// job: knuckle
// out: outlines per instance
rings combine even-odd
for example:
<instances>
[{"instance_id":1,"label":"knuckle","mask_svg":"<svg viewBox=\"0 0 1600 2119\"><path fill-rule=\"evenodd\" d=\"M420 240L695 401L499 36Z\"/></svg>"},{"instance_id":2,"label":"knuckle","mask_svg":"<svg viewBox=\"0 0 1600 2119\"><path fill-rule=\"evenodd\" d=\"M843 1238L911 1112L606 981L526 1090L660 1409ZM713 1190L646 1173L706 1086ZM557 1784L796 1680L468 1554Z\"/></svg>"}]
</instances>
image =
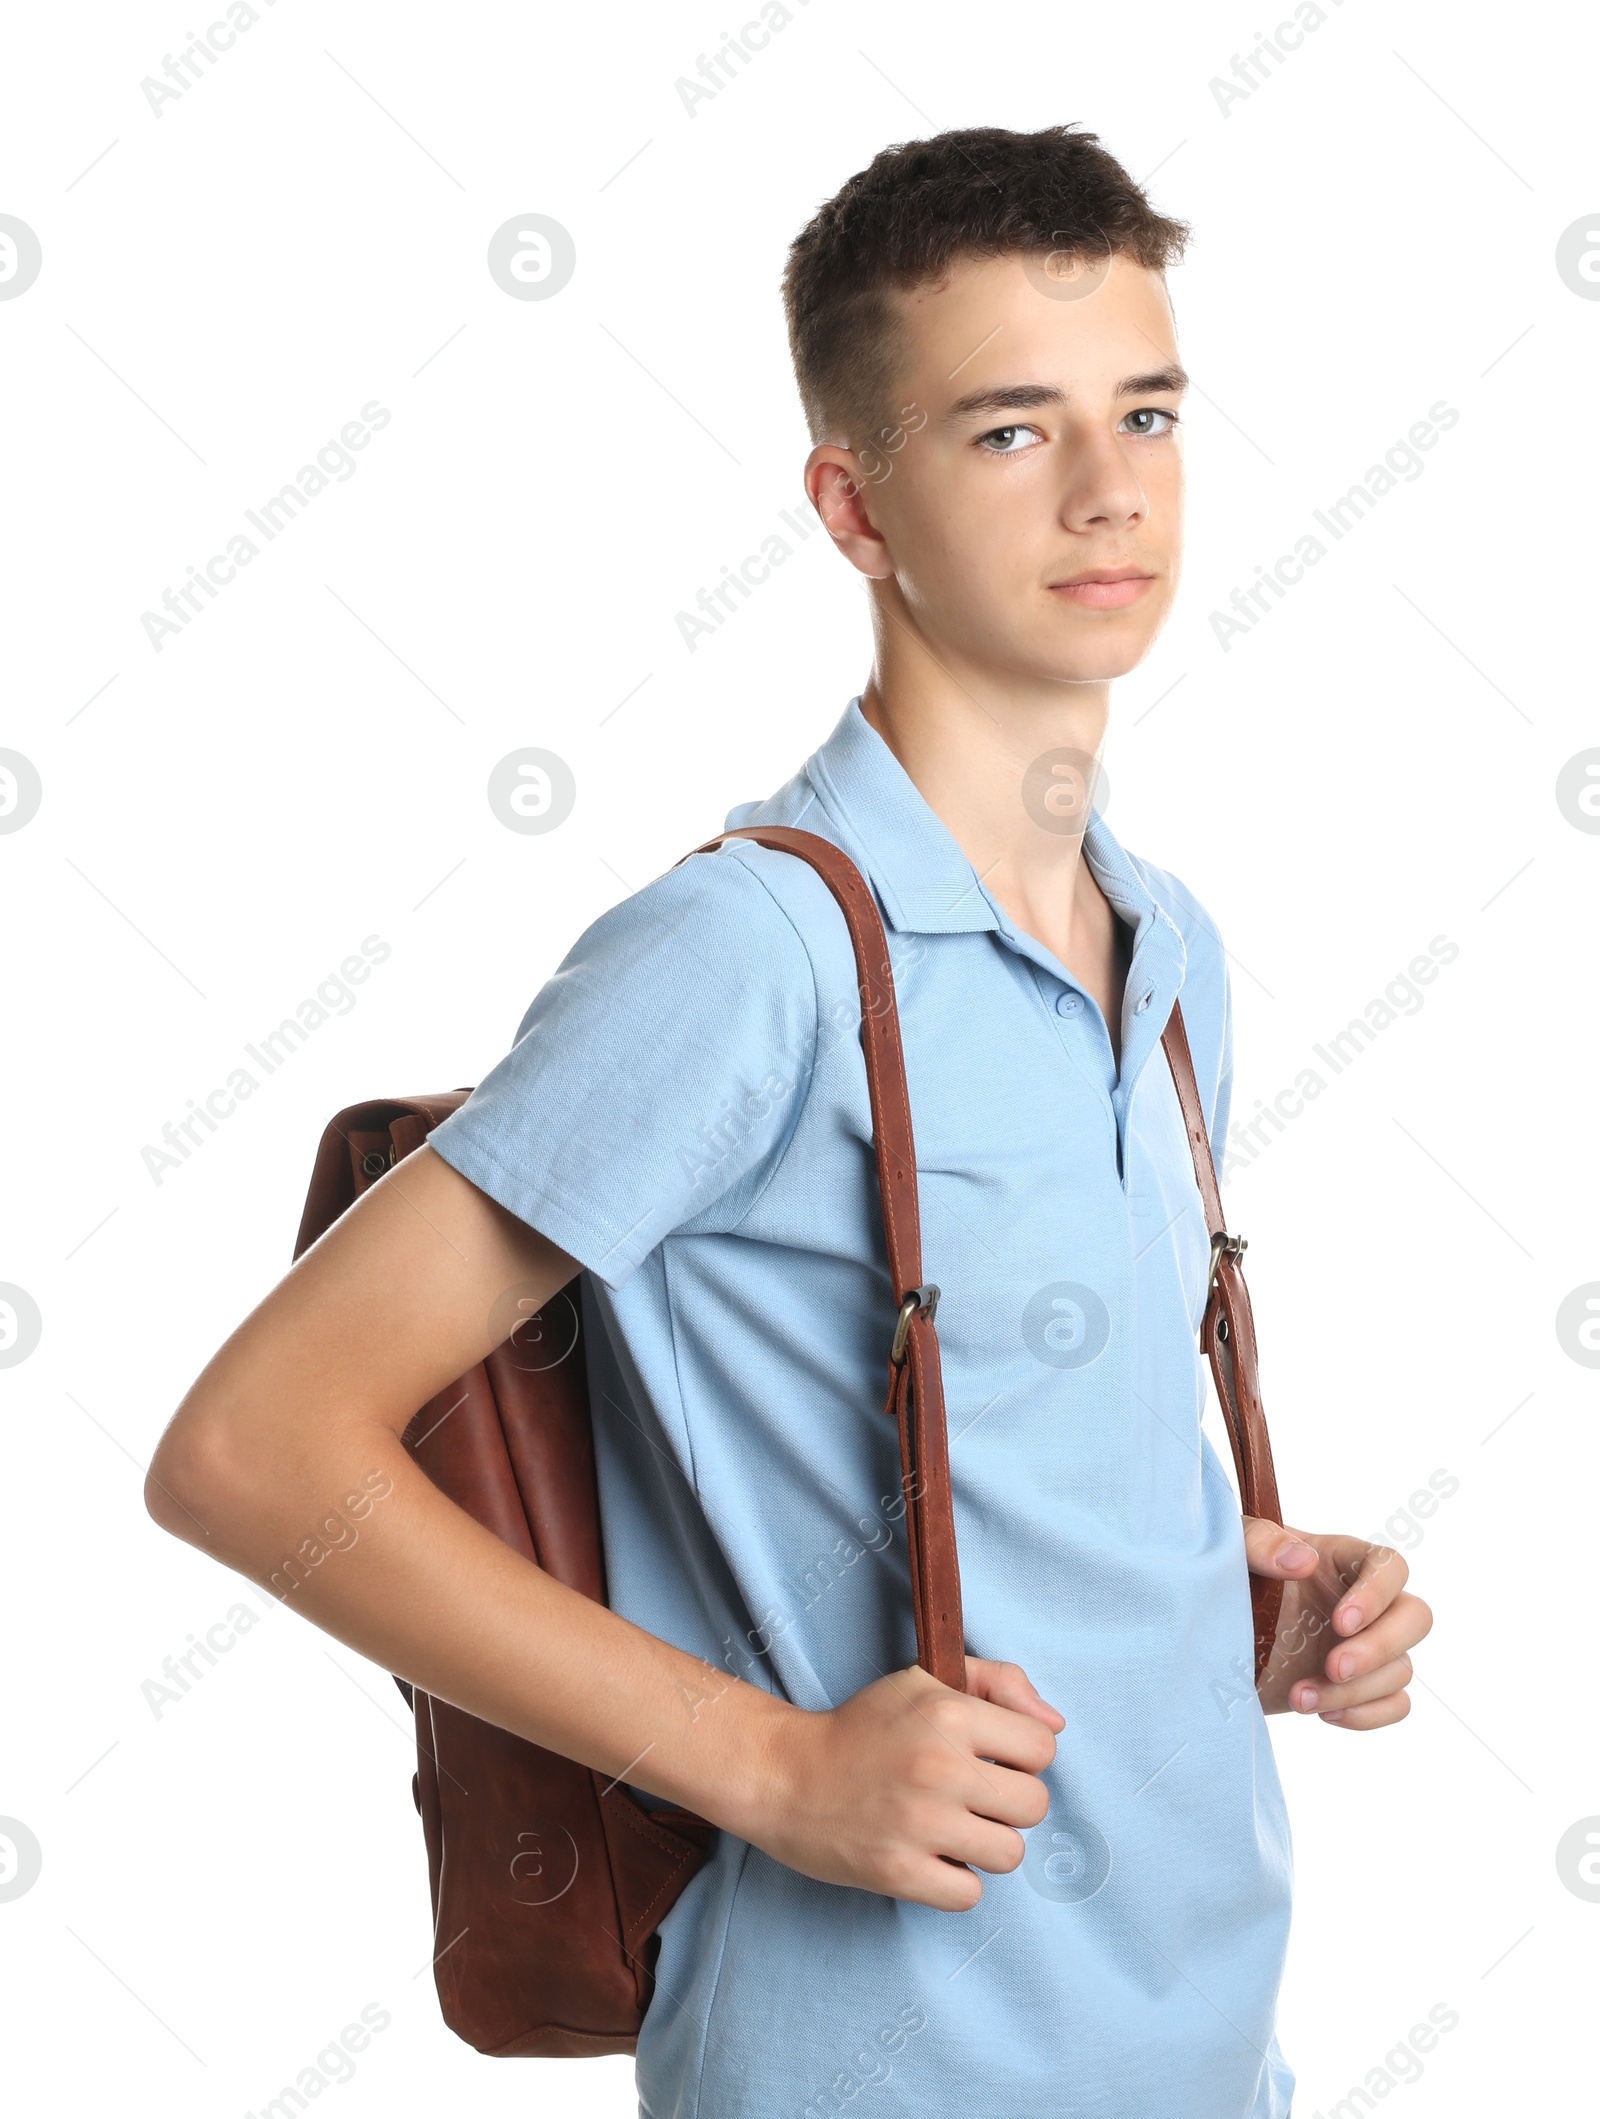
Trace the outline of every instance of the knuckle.
<instances>
[{"instance_id":1,"label":"knuckle","mask_svg":"<svg viewBox=\"0 0 1600 2119\"><path fill-rule=\"evenodd\" d=\"M939 1695L929 1700L921 1710L939 1736L954 1738L964 1729L968 1716L966 1696L942 1690Z\"/></svg>"}]
</instances>

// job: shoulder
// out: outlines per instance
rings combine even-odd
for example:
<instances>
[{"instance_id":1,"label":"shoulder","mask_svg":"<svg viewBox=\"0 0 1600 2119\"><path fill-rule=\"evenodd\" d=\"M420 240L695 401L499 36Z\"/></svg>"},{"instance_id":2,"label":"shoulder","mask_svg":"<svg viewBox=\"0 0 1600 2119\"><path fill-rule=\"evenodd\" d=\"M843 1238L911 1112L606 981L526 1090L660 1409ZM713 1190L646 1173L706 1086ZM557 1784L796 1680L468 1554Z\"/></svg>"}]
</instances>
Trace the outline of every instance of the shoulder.
<instances>
[{"instance_id":1,"label":"shoulder","mask_svg":"<svg viewBox=\"0 0 1600 2119\"><path fill-rule=\"evenodd\" d=\"M1163 915L1177 928L1184 952L1180 999L1183 1021L1209 1126L1216 1137L1225 1129L1230 1105L1233 1064L1232 1010L1227 956L1218 924L1193 891L1173 874L1136 855L1127 857Z\"/></svg>"},{"instance_id":2,"label":"shoulder","mask_svg":"<svg viewBox=\"0 0 1600 2119\"><path fill-rule=\"evenodd\" d=\"M781 855L736 842L708 853L697 853L683 859L601 914L581 934L562 969L584 962L621 959L652 964L668 977L715 965L722 974L737 969L761 979L807 971L808 952L797 916L793 879L783 872L802 865Z\"/></svg>"},{"instance_id":3,"label":"shoulder","mask_svg":"<svg viewBox=\"0 0 1600 2119\"><path fill-rule=\"evenodd\" d=\"M1185 985L1224 986L1226 979L1226 953L1218 924L1193 891L1175 875L1144 858L1130 853L1127 858L1161 911L1176 927L1184 943L1186 959Z\"/></svg>"},{"instance_id":4,"label":"shoulder","mask_svg":"<svg viewBox=\"0 0 1600 2119\"><path fill-rule=\"evenodd\" d=\"M846 921L827 884L807 860L785 850L735 838L708 853L697 853L679 862L602 917L590 934L597 942L630 936L671 956L709 948L745 964L757 978L807 973L818 989L831 991L842 981L849 992L855 991L854 960ZM809 817L799 828L815 830Z\"/></svg>"},{"instance_id":5,"label":"shoulder","mask_svg":"<svg viewBox=\"0 0 1600 2119\"><path fill-rule=\"evenodd\" d=\"M631 1044L641 1032L665 1043L692 1035L730 1047L805 1038L835 1005L837 993L854 994L853 960L845 923L822 881L799 859L742 841L688 856L607 909L582 930L524 1013L517 1034L519 1042L537 1024L573 1023L581 1036Z\"/></svg>"}]
</instances>

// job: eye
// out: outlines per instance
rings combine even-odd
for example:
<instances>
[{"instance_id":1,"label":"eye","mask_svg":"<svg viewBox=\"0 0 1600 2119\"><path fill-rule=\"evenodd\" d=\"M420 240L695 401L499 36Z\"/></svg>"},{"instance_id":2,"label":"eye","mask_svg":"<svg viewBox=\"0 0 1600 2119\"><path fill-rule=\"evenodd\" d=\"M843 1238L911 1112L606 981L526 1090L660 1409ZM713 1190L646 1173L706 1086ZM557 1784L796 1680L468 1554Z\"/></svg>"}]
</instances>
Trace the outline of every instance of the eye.
<instances>
[{"instance_id":1,"label":"eye","mask_svg":"<svg viewBox=\"0 0 1600 2119\"><path fill-rule=\"evenodd\" d=\"M978 437L978 446L989 453L1000 454L1016 454L1043 440L1038 428L1026 425L1012 425L994 429Z\"/></svg>"},{"instance_id":2,"label":"eye","mask_svg":"<svg viewBox=\"0 0 1600 2119\"><path fill-rule=\"evenodd\" d=\"M1159 438L1171 432L1179 423L1179 416L1176 412L1156 407L1143 407L1129 413L1123 423L1124 428L1140 438ZM1165 425L1156 425L1152 422L1165 422ZM1130 422L1143 423L1130 426Z\"/></svg>"}]
</instances>

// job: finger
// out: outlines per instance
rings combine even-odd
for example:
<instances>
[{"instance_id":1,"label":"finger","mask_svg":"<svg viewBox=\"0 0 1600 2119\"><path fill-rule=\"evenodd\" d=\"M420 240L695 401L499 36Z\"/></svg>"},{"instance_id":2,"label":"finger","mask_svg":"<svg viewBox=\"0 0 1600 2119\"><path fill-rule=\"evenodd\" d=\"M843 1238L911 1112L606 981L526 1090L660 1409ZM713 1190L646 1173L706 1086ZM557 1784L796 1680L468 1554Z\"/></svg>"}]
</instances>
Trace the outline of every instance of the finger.
<instances>
[{"instance_id":1,"label":"finger","mask_svg":"<svg viewBox=\"0 0 1600 2119\"><path fill-rule=\"evenodd\" d=\"M1244 1524L1247 1565L1250 1573L1276 1579L1303 1579L1315 1571L1320 1556L1315 1546L1301 1533L1263 1518L1245 1517Z\"/></svg>"},{"instance_id":2,"label":"finger","mask_svg":"<svg viewBox=\"0 0 1600 2119\"><path fill-rule=\"evenodd\" d=\"M1320 1717L1333 1726L1346 1729L1365 1730L1391 1725L1405 1719L1411 1711L1411 1698L1408 1691L1401 1690L1374 1701L1339 1710L1333 1710Z\"/></svg>"},{"instance_id":3,"label":"finger","mask_svg":"<svg viewBox=\"0 0 1600 2119\"><path fill-rule=\"evenodd\" d=\"M973 1816L1015 1829L1031 1827L1043 1821L1049 1810L1049 1790L1036 1774L1016 1771L982 1757L973 1762L974 1774L960 1785L959 1798Z\"/></svg>"},{"instance_id":4,"label":"finger","mask_svg":"<svg viewBox=\"0 0 1600 2119\"><path fill-rule=\"evenodd\" d=\"M1065 1727L1065 1717L1039 1694L1024 1670L1015 1664L968 1656L966 1662L968 1693L1014 1711L1031 1715L1055 1729Z\"/></svg>"},{"instance_id":5,"label":"finger","mask_svg":"<svg viewBox=\"0 0 1600 2119\"><path fill-rule=\"evenodd\" d=\"M1408 1563L1398 1551L1355 1538L1340 1536L1324 1541L1323 1559L1330 1564L1343 1591L1331 1614L1334 1631L1344 1635L1354 1634L1388 1608L1402 1592L1409 1575Z\"/></svg>"},{"instance_id":6,"label":"finger","mask_svg":"<svg viewBox=\"0 0 1600 2119\"><path fill-rule=\"evenodd\" d=\"M982 1897L983 1886L979 1876L962 1864L935 1856L925 1856L908 1868L903 1876L898 1876L880 1886L889 1896L947 1911L969 1911Z\"/></svg>"},{"instance_id":7,"label":"finger","mask_svg":"<svg viewBox=\"0 0 1600 2119\"><path fill-rule=\"evenodd\" d=\"M1420 1599L1404 1592L1384 1613L1354 1637L1331 1647L1324 1659L1324 1672L1333 1683L1347 1682L1381 1668L1386 1663L1406 1653L1426 1637L1432 1626L1432 1610Z\"/></svg>"},{"instance_id":8,"label":"finger","mask_svg":"<svg viewBox=\"0 0 1600 2119\"><path fill-rule=\"evenodd\" d=\"M1026 1844L1020 1832L981 1817L971 1816L952 1827L943 1851L947 1859L960 1861L993 1874L1010 1874L1020 1867L1026 1852Z\"/></svg>"},{"instance_id":9,"label":"finger","mask_svg":"<svg viewBox=\"0 0 1600 2119\"><path fill-rule=\"evenodd\" d=\"M1026 1847L1017 1831L973 1815L945 1801L939 1805L939 1815L924 1811L920 1828L914 1827L912 1839L891 1852L874 1887L894 1898L949 1911L969 1910L982 1896L983 1884L968 1862L999 1874L1018 1864L1012 1858L1013 1847Z\"/></svg>"},{"instance_id":10,"label":"finger","mask_svg":"<svg viewBox=\"0 0 1600 2119\"><path fill-rule=\"evenodd\" d=\"M894 1678L895 1689L949 1748L950 1753L969 1761L998 1761L1001 1767L1013 1767L1030 1776L1041 1773L1055 1758L1056 1738L1049 1725L1039 1715L1030 1715L970 1694L956 1691L932 1679L917 1666Z\"/></svg>"},{"instance_id":11,"label":"finger","mask_svg":"<svg viewBox=\"0 0 1600 2119\"><path fill-rule=\"evenodd\" d=\"M1313 1679L1297 1683L1291 1689L1290 1704L1298 1713L1326 1713L1380 1699L1409 1685L1413 1673L1410 1657L1403 1655L1345 1683L1334 1684Z\"/></svg>"}]
</instances>

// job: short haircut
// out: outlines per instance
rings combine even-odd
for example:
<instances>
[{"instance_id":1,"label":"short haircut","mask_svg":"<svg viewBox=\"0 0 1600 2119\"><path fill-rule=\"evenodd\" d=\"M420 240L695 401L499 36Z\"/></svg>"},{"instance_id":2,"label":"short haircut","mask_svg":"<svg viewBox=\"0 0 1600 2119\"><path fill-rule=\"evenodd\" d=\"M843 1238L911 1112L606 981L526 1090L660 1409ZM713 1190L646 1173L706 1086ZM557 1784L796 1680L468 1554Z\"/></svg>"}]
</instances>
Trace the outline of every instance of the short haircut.
<instances>
[{"instance_id":1,"label":"short haircut","mask_svg":"<svg viewBox=\"0 0 1600 2119\"><path fill-rule=\"evenodd\" d=\"M859 445L886 414L895 376L895 312L889 295L938 277L955 260L1059 253L1098 260L1118 253L1159 272L1181 257L1191 231L1187 224L1156 213L1141 188L1092 133L1064 125L1026 134L994 128L965 129L887 147L822 206L791 246L782 285L795 375L812 438Z\"/></svg>"}]
</instances>

